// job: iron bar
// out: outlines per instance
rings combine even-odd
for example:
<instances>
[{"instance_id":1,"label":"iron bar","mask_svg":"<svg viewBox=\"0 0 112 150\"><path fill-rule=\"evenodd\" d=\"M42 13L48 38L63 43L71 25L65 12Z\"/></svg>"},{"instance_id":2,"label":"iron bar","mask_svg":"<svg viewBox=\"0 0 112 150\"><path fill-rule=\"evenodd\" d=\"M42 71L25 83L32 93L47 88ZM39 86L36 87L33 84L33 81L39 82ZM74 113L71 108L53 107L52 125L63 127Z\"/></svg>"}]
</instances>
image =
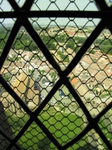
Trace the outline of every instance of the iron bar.
<instances>
[{"instance_id":1,"label":"iron bar","mask_svg":"<svg viewBox=\"0 0 112 150\"><path fill-rule=\"evenodd\" d=\"M67 17L82 18L94 18L111 19L112 13L111 11L34 11L18 10L20 11L16 11L8 12L10 11L4 12L0 12L0 18L34 18L41 17L39 18L43 17L42 18L50 17L54 17L59 18L57 17L62 17L69 18Z\"/></svg>"}]
</instances>

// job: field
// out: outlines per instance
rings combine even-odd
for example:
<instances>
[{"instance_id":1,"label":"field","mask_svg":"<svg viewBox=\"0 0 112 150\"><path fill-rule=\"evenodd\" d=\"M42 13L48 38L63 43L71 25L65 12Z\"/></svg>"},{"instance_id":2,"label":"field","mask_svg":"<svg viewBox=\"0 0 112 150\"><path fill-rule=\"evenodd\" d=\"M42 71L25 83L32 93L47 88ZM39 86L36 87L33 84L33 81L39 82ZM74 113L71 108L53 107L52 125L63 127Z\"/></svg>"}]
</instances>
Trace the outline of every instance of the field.
<instances>
[{"instance_id":1,"label":"field","mask_svg":"<svg viewBox=\"0 0 112 150\"><path fill-rule=\"evenodd\" d=\"M38 118L41 120L46 127L53 135L61 145L63 145L78 135L84 128L83 122L82 118L74 114L68 114L57 112L53 109L51 108L47 111L49 112L44 112L44 111L40 114ZM27 149L29 150L33 149L37 150L38 149L43 149L43 148L48 150L53 149L57 149L54 145L46 136L40 128L34 121L19 140L18 143L22 149L26 150ZM30 116L26 115L18 117L15 115L12 116L11 113L7 112L6 112L10 125L11 125L14 136L16 136L28 120ZM81 145L76 144L71 148L68 149L78 149L79 146L83 146L87 143L83 140L82 140L78 143Z\"/></svg>"},{"instance_id":2,"label":"field","mask_svg":"<svg viewBox=\"0 0 112 150\"><path fill-rule=\"evenodd\" d=\"M84 122L82 119L82 117L80 117L75 114L67 114L57 111L52 107L50 108L46 108L48 109L47 113L45 110L42 111L38 117L39 119L52 134L61 145L63 146L70 141L80 133L84 128ZM57 149L55 146L48 138L43 132L38 125L34 122L33 122L19 140L18 142L17 142L22 149L23 150L29 150L36 149L34 150L41 149L46 150ZM28 120L29 118L28 114L27 116L26 114L18 117L15 115L12 116L11 113L7 112L6 112L8 119L9 122L12 128L13 134L13 136L17 136L17 135ZM88 137L86 134L86 136L82 138L82 139L72 146L73 147L68 148L68 150L80 150L84 148L85 147L86 149L91 147L90 146L88 141ZM102 130L105 134L108 140L109 140L112 142L111 140L112 138L111 134L108 133L108 130L104 121L102 120L100 120L99 125Z\"/></svg>"}]
</instances>

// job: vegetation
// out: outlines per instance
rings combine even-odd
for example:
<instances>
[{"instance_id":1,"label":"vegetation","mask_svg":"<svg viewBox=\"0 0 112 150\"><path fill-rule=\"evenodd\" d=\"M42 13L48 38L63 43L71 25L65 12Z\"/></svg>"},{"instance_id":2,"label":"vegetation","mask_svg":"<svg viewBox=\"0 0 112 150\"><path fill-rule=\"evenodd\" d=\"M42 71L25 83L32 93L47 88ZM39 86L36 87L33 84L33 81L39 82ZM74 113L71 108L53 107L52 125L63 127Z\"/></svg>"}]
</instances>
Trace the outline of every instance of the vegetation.
<instances>
[{"instance_id":1,"label":"vegetation","mask_svg":"<svg viewBox=\"0 0 112 150\"><path fill-rule=\"evenodd\" d=\"M97 39L95 42L96 45L98 45L96 46L100 48L103 53L110 54L112 55L112 39L104 39L106 40L102 39L104 40L100 39Z\"/></svg>"},{"instance_id":2,"label":"vegetation","mask_svg":"<svg viewBox=\"0 0 112 150\"><path fill-rule=\"evenodd\" d=\"M112 144L112 133L111 135L112 132L112 128L111 123L112 123L110 118L110 120L105 117L104 118L102 117L99 122L99 125L101 129L105 135L107 139L108 139L111 144ZM108 123L108 127L107 125ZM109 113L109 112L108 111L108 113ZM110 116L111 116L111 115L110 114ZM109 116L108 117L109 119ZM110 121L110 122L109 123L109 121Z\"/></svg>"},{"instance_id":3,"label":"vegetation","mask_svg":"<svg viewBox=\"0 0 112 150\"><path fill-rule=\"evenodd\" d=\"M111 97L112 95L112 90L103 90L100 96L100 98Z\"/></svg>"},{"instance_id":4,"label":"vegetation","mask_svg":"<svg viewBox=\"0 0 112 150\"><path fill-rule=\"evenodd\" d=\"M69 62L69 56L68 55L64 55L64 53L60 51L59 50L57 54L61 57L62 61L67 62Z\"/></svg>"},{"instance_id":5,"label":"vegetation","mask_svg":"<svg viewBox=\"0 0 112 150\"><path fill-rule=\"evenodd\" d=\"M67 41L68 37L66 34L61 34L56 36L56 41L61 43L65 43Z\"/></svg>"},{"instance_id":6,"label":"vegetation","mask_svg":"<svg viewBox=\"0 0 112 150\"><path fill-rule=\"evenodd\" d=\"M64 44L67 50L67 48L69 48L73 49L76 52L76 54L79 49L80 45L81 45L85 42L86 38L84 37L75 36L74 38L69 37L69 35L67 35L64 33L59 33L61 34L54 33L53 37L47 34L41 34L40 36L42 40L45 44L49 50L57 50L58 43L66 43ZM27 51L38 51L39 49L39 47L35 44L31 38L24 29L23 27L18 34L13 44L12 48L17 50L22 49L26 50ZM95 42L95 50L98 49L100 49L103 53L112 54L112 50L111 46L112 42L112 39L105 39L97 38ZM0 34L0 49L3 49L7 40L9 36L10 27L6 31L6 29L2 27L0 27L0 32L3 34ZM93 54L95 53L94 49L89 49L88 51ZM38 33L39 29L38 26L37 28L36 26L35 28Z\"/></svg>"},{"instance_id":7,"label":"vegetation","mask_svg":"<svg viewBox=\"0 0 112 150\"><path fill-rule=\"evenodd\" d=\"M67 41L66 48L70 48L74 50L76 49L75 42L73 39L70 39Z\"/></svg>"},{"instance_id":8,"label":"vegetation","mask_svg":"<svg viewBox=\"0 0 112 150\"><path fill-rule=\"evenodd\" d=\"M57 77L56 72L51 72L50 75L52 79L53 84L54 83L56 79L56 75Z\"/></svg>"},{"instance_id":9,"label":"vegetation","mask_svg":"<svg viewBox=\"0 0 112 150\"><path fill-rule=\"evenodd\" d=\"M63 103L59 102L57 104L59 108L59 112L54 109L48 109L42 112L38 118L41 120L46 127L53 135L58 141L60 143L63 145L67 142L74 138L76 136L84 129L83 122L82 118L73 113L69 114L65 114L65 106L64 108L62 104ZM41 34L40 36L42 40L49 50L56 50L58 55L59 55L63 62L69 62L69 56L60 50L58 50L57 46L59 46L59 43L63 44L64 49L68 49L69 48L73 49L77 54L78 49L79 51L78 45L82 44L86 41L85 37L80 37L78 36L73 39L71 39L68 35L64 34L55 34L52 36L45 35ZM55 147L51 141L45 136L43 132L38 125L34 122L29 127L22 137L20 138L19 143L21 145L22 149L40 149L44 147L44 149L55 149ZM21 30L18 34L13 44L12 48L17 50L22 49L28 51L37 51L39 50L38 46L34 43L30 37L25 31ZM29 116L25 114L25 115L19 117L9 112L6 112L10 125L11 125L14 136L16 136L28 120ZM94 43L99 50L100 48L103 53L112 54L111 42L112 42L111 40L105 39L107 40L97 39ZM2 34L0 34L0 55L8 38L9 34L4 28L0 28L0 30ZM103 120L99 123L99 124L103 132L108 133L107 128L107 126ZM100 93L100 97L112 96L112 92L111 90L109 91L104 91L102 95L102 93ZM77 149L81 146L83 147L86 143L82 138L79 145L78 144L73 146L73 148ZM53 83L56 79L56 73L51 71L50 75ZM12 62L18 61L20 58L15 56L9 59ZM40 75L40 80L45 73L45 70L38 70ZM96 86L93 90L96 94L97 95L99 95L99 92ZM109 134L106 134L106 136L108 140L112 139L110 132ZM93 54L95 53L94 49L89 48L89 52ZM29 70L30 75L33 76L34 72L34 70ZM4 77L6 81L8 81L10 76L6 75ZM72 95L70 94L67 96L71 99L72 99ZM87 101L88 101L92 100L88 96ZM85 138L87 142L88 141L86 136ZM94 62L96 61L95 59Z\"/></svg>"},{"instance_id":10,"label":"vegetation","mask_svg":"<svg viewBox=\"0 0 112 150\"><path fill-rule=\"evenodd\" d=\"M55 43L56 41L55 40L50 38L50 36L41 35L41 38L42 40L49 50L56 50L56 46Z\"/></svg>"},{"instance_id":11,"label":"vegetation","mask_svg":"<svg viewBox=\"0 0 112 150\"><path fill-rule=\"evenodd\" d=\"M46 127L53 135L58 141L59 143L63 145L72 139L80 133L84 128L83 122L81 117L80 117L75 114L65 114L63 110L63 113L57 112L54 108L50 107L51 108L46 108L47 110L48 111L44 110L42 111L38 118L41 120ZM18 143L23 150L28 149L28 150L35 149L42 149L44 146L44 149L50 150L51 149L56 149L56 148L53 144L46 136L40 128L35 122L33 122L22 136L18 142ZM6 114L9 122L12 128L12 130L15 137L20 131L25 124L29 119L29 116L25 114L24 114L20 116L16 116L15 114L11 114L11 112L7 111L6 110ZM101 119L99 123L99 125L101 129L109 141L112 143L112 137L111 133L109 133L106 125L104 119ZM77 149L88 145L86 145L88 141L87 137L85 137L76 144L72 146L73 149Z\"/></svg>"},{"instance_id":12,"label":"vegetation","mask_svg":"<svg viewBox=\"0 0 112 150\"><path fill-rule=\"evenodd\" d=\"M39 117L39 118L49 130L58 141L60 143L63 145L70 140L75 136L79 134L84 127L83 126L82 118L81 118L74 114L70 114L68 115L64 113L62 114L58 112L56 112L56 110L52 108L49 108L47 112L45 111L41 112L41 114ZM34 121L29 128L28 128L24 134L20 139L18 142L22 149L29 149L27 150L34 149L39 149L47 147L47 149L56 149L49 139L44 135L42 131L39 127ZM25 124L28 121L29 117L28 115L17 116L13 114L13 116L8 110L6 113L8 120L12 128L12 130L15 137L18 133L19 133L21 129ZM81 140L83 141L80 142L82 146L85 145L85 141ZM69 127L65 127L66 124ZM76 145L78 146L77 148L80 146ZM76 146L75 144L74 147ZM67 133L67 137L66 135Z\"/></svg>"},{"instance_id":13,"label":"vegetation","mask_svg":"<svg viewBox=\"0 0 112 150\"><path fill-rule=\"evenodd\" d=\"M85 42L86 38L85 37L81 37L77 36L77 38L76 36L74 40L78 41L76 42L82 44Z\"/></svg>"}]
</instances>

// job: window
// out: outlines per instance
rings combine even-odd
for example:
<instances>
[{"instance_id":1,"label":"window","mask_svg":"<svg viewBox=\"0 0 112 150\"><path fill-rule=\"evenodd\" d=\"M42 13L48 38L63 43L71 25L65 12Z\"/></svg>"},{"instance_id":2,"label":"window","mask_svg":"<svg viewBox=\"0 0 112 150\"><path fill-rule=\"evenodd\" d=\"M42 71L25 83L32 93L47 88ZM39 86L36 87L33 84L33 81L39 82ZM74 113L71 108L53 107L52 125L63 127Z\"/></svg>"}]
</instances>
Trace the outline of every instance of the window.
<instances>
[{"instance_id":1,"label":"window","mask_svg":"<svg viewBox=\"0 0 112 150\"><path fill-rule=\"evenodd\" d=\"M30 150L41 149L79 150L80 149L112 149L112 95L112 71L111 67L112 59L112 25L111 21L112 11L111 0L104 0L100 1L96 0L45 0L34 0L30 1L26 0L1 0L0 3L0 88L3 90L0 90L0 149L22 149L20 150L26 149ZM43 80L53 84L42 84ZM61 88L61 96L58 94ZM31 82L26 82L29 78ZM37 91L41 89L41 93Z\"/></svg>"}]
</instances>

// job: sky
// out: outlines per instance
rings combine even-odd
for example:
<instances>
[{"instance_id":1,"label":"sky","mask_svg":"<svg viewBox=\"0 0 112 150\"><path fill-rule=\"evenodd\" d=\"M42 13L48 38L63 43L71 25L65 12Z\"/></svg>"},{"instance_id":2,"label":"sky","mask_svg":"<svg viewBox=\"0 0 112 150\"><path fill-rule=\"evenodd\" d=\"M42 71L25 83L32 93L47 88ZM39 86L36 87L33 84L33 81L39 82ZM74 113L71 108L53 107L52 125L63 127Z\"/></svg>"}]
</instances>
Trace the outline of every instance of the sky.
<instances>
[{"instance_id":1,"label":"sky","mask_svg":"<svg viewBox=\"0 0 112 150\"><path fill-rule=\"evenodd\" d=\"M92 10L97 11L97 8L94 2L94 0L90 0L91 2L90 4L89 0L35 0L33 5L31 9L32 10L47 10L45 9L50 10L66 10L64 9L69 10L86 10L84 11L88 10ZM2 0L0 0L0 7L1 7L0 11L11 11L12 8L11 7L7 0L3 0L3 3ZM86 19L80 18L81 19L77 18L76 17L75 21L77 25L81 25L83 26L86 22L88 27L89 26L93 25L92 21L89 21L88 23L88 19L84 18ZM69 20L66 18L57 18L56 21L57 24L60 25L65 25L67 24ZM39 18L38 21L39 25L44 25L49 23L50 22L51 22L49 18ZM25 0L15 0L18 4L20 7L24 4ZM13 23L12 19L7 19L2 23ZM100 20L101 19L97 19L93 21L95 22L93 23L97 24ZM70 20L69 25L74 25L73 21L71 21ZM55 25L55 23L53 20L52 23L49 25ZM0 22L2 22L2 19L0 19ZM105 0L108 1L112 1L112 0ZM37 19L32 18L36 21ZM75 3L75 4L73 3L74 1Z\"/></svg>"},{"instance_id":2,"label":"sky","mask_svg":"<svg viewBox=\"0 0 112 150\"><path fill-rule=\"evenodd\" d=\"M50 4L50 6L48 10L58 10L58 8L59 6L59 9L63 10L67 7L67 10L77 10L77 7L79 7L81 11L82 10L86 7L85 6L89 3L89 0L35 0L34 3L38 5L39 6L41 10L46 10ZM2 0L4 1L0 0L1 1L0 4L0 5L4 11L8 11L12 9L11 8L7 0ZM96 8L94 4L94 0L91 0L91 2L86 9L89 10L95 10ZM14 0L20 5L18 6L22 6L24 4L25 0ZM36 10L38 9L35 4L34 6L33 4L32 9L32 10ZM77 5L76 7L73 3L73 1L75 1L75 2ZM70 5L68 7L66 6L70 3ZM71 3L69 2L71 1ZM57 4L57 8L56 6Z\"/></svg>"}]
</instances>

